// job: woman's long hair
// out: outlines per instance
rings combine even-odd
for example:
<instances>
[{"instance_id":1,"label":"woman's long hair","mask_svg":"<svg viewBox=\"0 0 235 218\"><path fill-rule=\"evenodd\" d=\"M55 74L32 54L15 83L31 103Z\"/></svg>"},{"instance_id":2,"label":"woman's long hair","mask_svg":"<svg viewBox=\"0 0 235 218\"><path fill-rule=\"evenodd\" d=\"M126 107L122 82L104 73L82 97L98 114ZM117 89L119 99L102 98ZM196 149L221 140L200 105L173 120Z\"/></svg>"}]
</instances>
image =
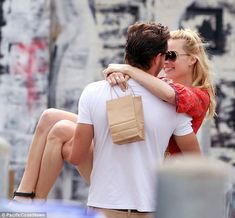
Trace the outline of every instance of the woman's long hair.
<instances>
[{"instance_id":1,"label":"woman's long hair","mask_svg":"<svg viewBox=\"0 0 235 218\"><path fill-rule=\"evenodd\" d=\"M207 90L209 94L210 98L210 103L209 107L208 114L209 117L213 117L215 114L215 108L216 104L215 97L215 92L213 83L211 70L210 66L210 62L205 50L203 41L199 34L190 29L179 29L181 30L172 31L170 32L171 38L172 39L184 39L185 43L183 48L187 54L188 54L196 58L197 60L194 67L193 74L193 82L192 86L201 88Z\"/></svg>"}]
</instances>

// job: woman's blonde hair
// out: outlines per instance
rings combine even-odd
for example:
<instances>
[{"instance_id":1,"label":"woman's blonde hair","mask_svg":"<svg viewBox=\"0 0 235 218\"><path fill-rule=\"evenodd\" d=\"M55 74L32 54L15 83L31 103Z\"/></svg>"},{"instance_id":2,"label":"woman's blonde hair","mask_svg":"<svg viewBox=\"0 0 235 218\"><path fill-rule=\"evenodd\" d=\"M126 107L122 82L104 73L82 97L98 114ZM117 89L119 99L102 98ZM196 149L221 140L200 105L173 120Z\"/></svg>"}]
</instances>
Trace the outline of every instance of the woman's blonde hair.
<instances>
[{"instance_id":1,"label":"woman's blonde hair","mask_svg":"<svg viewBox=\"0 0 235 218\"><path fill-rule=\"evenodd\" d=\"M205 50L203 41L199 34L194 31L190 29L179 29L181 30L171 31L170 33L171 39L181 39L185 40L185 44L183 48L187 54L188 54L196 58L197 60L194 67L193 74L193 82L192 86L201 88L207 90L209 94L210 98L210 103L209 107L208 114L209 117L213 117L215 114L215 108L216 104L215 97L215 92L212 79L212 75L210 67L210 62L207 55Z\"/></svg>"}]
</instances>

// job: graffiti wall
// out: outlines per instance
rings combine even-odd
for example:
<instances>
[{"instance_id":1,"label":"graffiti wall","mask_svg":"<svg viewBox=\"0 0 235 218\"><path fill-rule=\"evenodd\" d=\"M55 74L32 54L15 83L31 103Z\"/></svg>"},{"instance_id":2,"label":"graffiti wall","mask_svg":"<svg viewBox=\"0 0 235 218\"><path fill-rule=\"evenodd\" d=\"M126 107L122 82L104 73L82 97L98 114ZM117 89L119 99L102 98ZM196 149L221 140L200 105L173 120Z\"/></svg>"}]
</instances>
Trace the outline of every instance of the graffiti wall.
<instances>
[{"instance_id":1,"label":"graffiti wall","mask_svg":"<svg viewBox=\"0 0 235 218\"><path fill-rule=\"evenodd\" d=\"M13 146L12 153L12 165L24 165L28 146L31 139L35 124L40 114L47 105L47 93L50 56L49 49L49 37L50 15L49 4L43 0L39 6L36 2L24 1L24 3L17 1L1 1L2 11L1 18L4 22L1 28L1 44L0 51L1 55L0 64L1 68L0 79L0 92L1 98L0 103L0 129L1 135L5 137Z\"/></svg>"},{"instance_id":2,"label":"graffiti wall","mask_svg":"<svg viewBox=\"0 0 235 218\"><path fill-rule=\"evenodd\" d=\"M28 151L35 127L42 111L49 107L55 107L77 113L77 102L84 87L89 83L103 78L102 69L110 63L119 63L123 62L123 56L126 33L128 26L137 21L155 20L169 26L172 29L187 27L195 29L201 33L208 42L208 48L214 68L215 80L217 95L217 116L203 132L201 138L202 144L214 148L223 147L235 149L235 112L235 64L234 60L235 54L235 26L232 21L235 17L235 8L234 0L194 0L176 0L174 4L166 0L78 0L1 0L0 5L0 121L0 135L9 141L12 146L11 161L11 166L15 171L15 188L18 185L24 169ZM50 194L51 197L70 199L78 199L85 202L87 193L87 187L80 178L77 172L70 166L65 163L64 170Z\"/></svg>"}]
</instances>

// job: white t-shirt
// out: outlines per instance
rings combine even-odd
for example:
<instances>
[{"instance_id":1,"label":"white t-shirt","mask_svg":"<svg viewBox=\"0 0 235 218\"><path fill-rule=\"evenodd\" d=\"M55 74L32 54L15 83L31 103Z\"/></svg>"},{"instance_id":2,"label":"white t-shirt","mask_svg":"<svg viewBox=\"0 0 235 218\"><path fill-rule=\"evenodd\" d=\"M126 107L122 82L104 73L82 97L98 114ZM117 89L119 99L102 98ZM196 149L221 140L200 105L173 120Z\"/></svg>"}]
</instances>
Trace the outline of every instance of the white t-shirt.
<instances>
[{"instance_id":1,"label":"white t-shirt","mask_svg":"<svg viewBox=\"0 0 235 218\"><path fill-rule=\"evenodd\" d=\"M94 128L94 150L93 169L91 175L91 181L88 199L88 206L103 208L118 209L135 209L142 211L150 212L155 211L156 205L156 197L155 193L156 183L156 168L158 164L162 162L169 140L172 134L180 136L188 134L192 132L191 122L191 118L184 114L176 113L175 107L165 102L151 94L144 88L133 80L129 80L129 84L136 95L141 95L143 101L145 133L145 140L143 141L122 145L113 144L108 127L106 107L106 101L111 99L111 89L107 81L100 81L89 84L84 90L79 101L79 112L78 123L92 124ZM114 87L120 96L125 95L118 87Z\"/></svg>"}]
</instances>

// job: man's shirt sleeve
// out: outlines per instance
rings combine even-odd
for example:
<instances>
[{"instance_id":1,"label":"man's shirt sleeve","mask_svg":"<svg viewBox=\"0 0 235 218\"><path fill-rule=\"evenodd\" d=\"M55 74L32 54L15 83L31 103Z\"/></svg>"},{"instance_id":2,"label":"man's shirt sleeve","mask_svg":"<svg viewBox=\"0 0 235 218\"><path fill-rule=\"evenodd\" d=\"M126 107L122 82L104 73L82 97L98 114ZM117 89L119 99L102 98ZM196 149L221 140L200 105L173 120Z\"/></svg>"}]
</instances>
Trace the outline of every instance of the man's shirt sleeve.
<instances>
[{"instance_id":1,"label":"man's shirt sleeve","mask_svg":"<svg viewBox=\"0 0 235 218\"><path fill-rule=\"evenodd\" d=\"M173 133L173 134L177 136L181 136L189 134L193 132L192 125L191 120L192 122L192 118L189 116L183 113L177 115L177 125Z\"/></svg>"},{"instance_id":2,"label":"man's shirt sleeve","mask_svg":"<svg viewBox=\"0 0 235 218\"><path fill-rule=\"evenodd\" d=\"M93 124L91 114L91 104L93 95L91 94L92 92L92 88L89 84L83 91L80 97L78 104L78 116L77 123L92 124Z\"/></svg>"}]
</instances>

